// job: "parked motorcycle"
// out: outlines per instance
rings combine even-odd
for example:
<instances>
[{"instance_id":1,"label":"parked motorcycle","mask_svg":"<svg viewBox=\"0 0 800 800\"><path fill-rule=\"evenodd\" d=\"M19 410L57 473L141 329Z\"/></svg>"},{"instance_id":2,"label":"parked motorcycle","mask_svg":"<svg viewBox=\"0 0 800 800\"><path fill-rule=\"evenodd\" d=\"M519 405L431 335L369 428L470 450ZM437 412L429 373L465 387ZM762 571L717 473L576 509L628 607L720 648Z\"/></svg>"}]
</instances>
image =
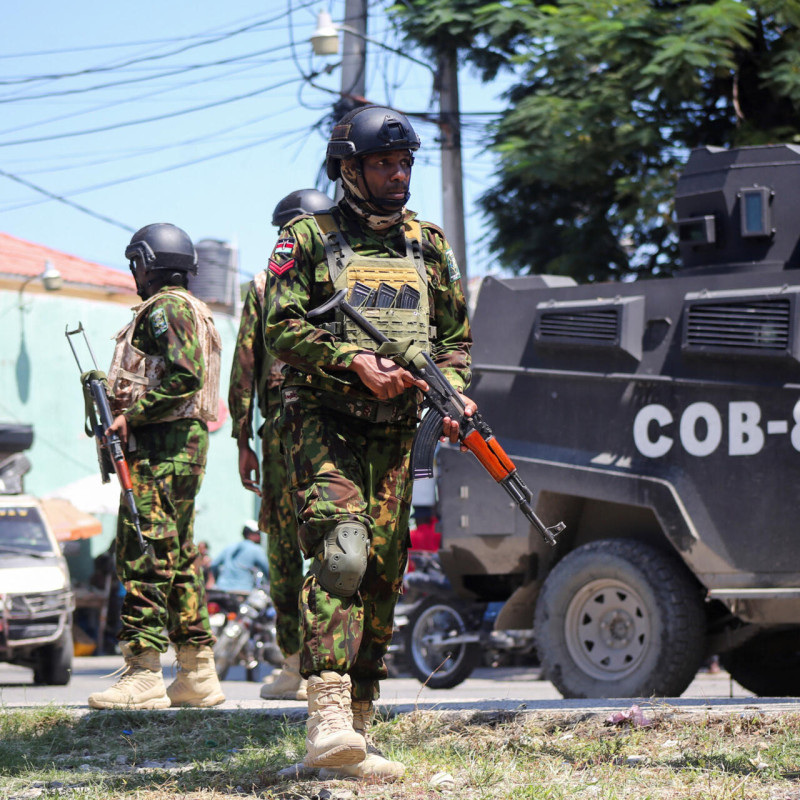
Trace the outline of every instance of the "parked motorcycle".
<instances>
[{"instance_id":1,"label":"parked motorcycle","mask_svg":"<svg viewBox=\"0 0 800 800\"><path fill-rule=\"evenodd\" d=\"M393 673L397 674L405 667L422 683L433 689L453 688L467 679L477 667L496 665L520 658L534 662L536 657L532 630L512 631L493 631L494 622L502 607L502 603L469 601L455 595L435 553L412 553L410 558L414 568L404 578L404 594L395 610L395 633L389 650Z\"/></svg>"},{"instance_id":2,"label":"parked motorcycle","mask_svg":"<svg viewBox=\"0 0 800 800\"><path fill-rule=\"evenodd\" d=\"M225 679L231 667L240 664L245 666L247 681L257 681L260 663L268 663L277 667L282 663L283 657L277 645L275 622L276 612L269 595L269 584L264 575L259 572L253 589L242 599L241 595L209 590L209 611L211 627L217 638L214 650L216 670L220 680Z\"/></svg>"}]
</instances>

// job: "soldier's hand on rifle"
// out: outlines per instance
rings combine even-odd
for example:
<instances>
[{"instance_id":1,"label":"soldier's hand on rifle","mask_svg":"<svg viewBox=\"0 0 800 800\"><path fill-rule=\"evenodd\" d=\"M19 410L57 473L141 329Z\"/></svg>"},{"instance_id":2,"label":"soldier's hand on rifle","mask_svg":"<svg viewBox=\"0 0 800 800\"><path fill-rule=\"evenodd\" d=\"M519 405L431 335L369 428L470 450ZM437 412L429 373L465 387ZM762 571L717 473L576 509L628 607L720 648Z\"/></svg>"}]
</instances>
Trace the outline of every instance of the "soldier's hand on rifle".
<instances>
[{"instance_id":1,"label":"soldier's hand on rifle","mask_svg":"<svg viewBox=\"0 0 800 800\"><path fill-rule=\"evenodd\" d=\"M443 435L440 441L445 441L449 440L452 444L458 443L459 429L460 425L458 420L454 420L449 417L443 417ZM471 417L477 410L477 406L473 400L458 392L459 397L464 405L464 416ZM463 444L460 449L465 453L468 449Z\"/></svg>"},{"instance_id":2,"label":"soldier's hand on rifle","mask_svg":"<svg viewBox=\"0 0 800 800\"><path fill-rule=\"evenodd\" d=\"M260 479L260 470L257 456L248 443L240 440L238 445L239 451L239 456L238 460L240 477L242 485L248 490L253 492L261 498Z\"/></svg>"},{"instance_id":3,"label":"soldier's hand on rifle","mask_svg":"<svg viewBox=\"0 0 800 800\"><path fill-rule=\"evenodd\" d=\"M126 417L123 415L119 415L114 418L112 425L103 433L107 437L115 434L119 436L124 448L127 446L128 436L128 425Z\"/></svg>"},{"instance_id":4,"label":"soldier's hand on rifle","mask_svg":"<svg viewBox=\"0 0 800 800\"><path fill-rule=\"evenodd\" d=\"M408 371L389 359L370 352L362 352L355 356L351 362L350 369L356 373L375 396L382 400L388 400L401 394L410 387L416 387L423 391L428 391L428 384L424 381L417 378Z\"/></svg>"}]
</instances>

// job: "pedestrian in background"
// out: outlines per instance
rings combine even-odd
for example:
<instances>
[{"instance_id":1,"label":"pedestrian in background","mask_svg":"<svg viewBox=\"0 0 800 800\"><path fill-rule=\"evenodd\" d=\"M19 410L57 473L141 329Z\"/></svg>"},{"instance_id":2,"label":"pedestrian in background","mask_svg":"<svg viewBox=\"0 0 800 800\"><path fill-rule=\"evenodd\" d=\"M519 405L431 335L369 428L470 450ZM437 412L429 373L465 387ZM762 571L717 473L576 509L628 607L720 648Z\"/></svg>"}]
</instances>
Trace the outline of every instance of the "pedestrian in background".
<instances>
[{"instance_id":1,"label":"pedestrian in background","mask_svg":"<svg viewBox=\"0 0 800 800\"><path fill-rule=\"evenodd\" d=\"M256 577L259 572L268 577L269 565L266 553L262 545L261 532L255 519L244 523L242 531L242 540L225 547L211 563L210 571L214 578L216 590L246 596L256 585Z\"/></svg>"}]
</instances>

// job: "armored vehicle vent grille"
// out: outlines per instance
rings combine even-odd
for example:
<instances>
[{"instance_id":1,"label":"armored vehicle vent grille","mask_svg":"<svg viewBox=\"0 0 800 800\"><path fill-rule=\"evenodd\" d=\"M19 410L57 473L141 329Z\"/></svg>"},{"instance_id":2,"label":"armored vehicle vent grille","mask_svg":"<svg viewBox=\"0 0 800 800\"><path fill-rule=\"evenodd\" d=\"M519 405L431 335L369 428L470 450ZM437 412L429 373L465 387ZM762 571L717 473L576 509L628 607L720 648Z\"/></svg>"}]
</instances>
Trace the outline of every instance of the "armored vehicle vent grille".
<instances>
[{"instance_id":1,"label":"armored vehicle vent grille","mask_svg":"<svg viewBox=\"0 0 800 800\"><path fill-rule=\"evenodd\" d=\"M538 304L534 333L536 344L541 347L580 348L603 349L611 353L623 353L636 359L641 359L644 324L644 296L637 295L626 297L605 298L581 301L550 301Z\"/></svg>"},{"instance_id":2,"label":"armored vehicle vent grille","mask_svg":"<svg viewBox=\"0 0 800 800\"><path fill-rule=\"evenodd\" d=\"M555 313L543 313L540 318L539 329L539 336L542 340L553 337L557 338L561 341L568 340L578 340L584 343L592 342L612 344L616 342L618 337L618 309L614 308L576 313L559 312Z\"/></svg>"},{"instance_id":3,"label":"armored vehicle vent grille","mask_svg":"<svg viewBox=\"0 0 800 800\"><path fill-rule=\"evenodd\" d=\"M754 299L741 301L700 302L689 305L685 330L685 346L692 349L716 349L744 351L759 353L786 353L790 348L792 305L789 297Z\"/></svg>"}]
</instances>

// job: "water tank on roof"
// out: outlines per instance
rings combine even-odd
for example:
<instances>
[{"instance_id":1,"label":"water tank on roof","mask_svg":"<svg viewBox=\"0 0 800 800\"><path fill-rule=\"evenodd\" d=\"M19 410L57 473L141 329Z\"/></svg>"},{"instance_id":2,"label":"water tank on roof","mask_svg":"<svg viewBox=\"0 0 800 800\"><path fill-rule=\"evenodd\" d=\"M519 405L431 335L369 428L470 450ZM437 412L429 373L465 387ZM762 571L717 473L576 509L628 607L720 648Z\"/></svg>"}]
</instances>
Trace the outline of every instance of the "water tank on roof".
<instances>
[{"instance_id":1,"label":"water tank on roof","mask_svg":"<svg viewBox=\"0 0 800 800\"><path fill-rule=\"evenodd\" d=\"M239 295L238 262L238 251L236 247L227 242L211 239L204 239L197 242L195 246L198 254L198 272L196 276L189 275L189 289L198 298L208 303L217 303L227 306L231 312L235 310Z\"/></svg>"}]
</instances>

